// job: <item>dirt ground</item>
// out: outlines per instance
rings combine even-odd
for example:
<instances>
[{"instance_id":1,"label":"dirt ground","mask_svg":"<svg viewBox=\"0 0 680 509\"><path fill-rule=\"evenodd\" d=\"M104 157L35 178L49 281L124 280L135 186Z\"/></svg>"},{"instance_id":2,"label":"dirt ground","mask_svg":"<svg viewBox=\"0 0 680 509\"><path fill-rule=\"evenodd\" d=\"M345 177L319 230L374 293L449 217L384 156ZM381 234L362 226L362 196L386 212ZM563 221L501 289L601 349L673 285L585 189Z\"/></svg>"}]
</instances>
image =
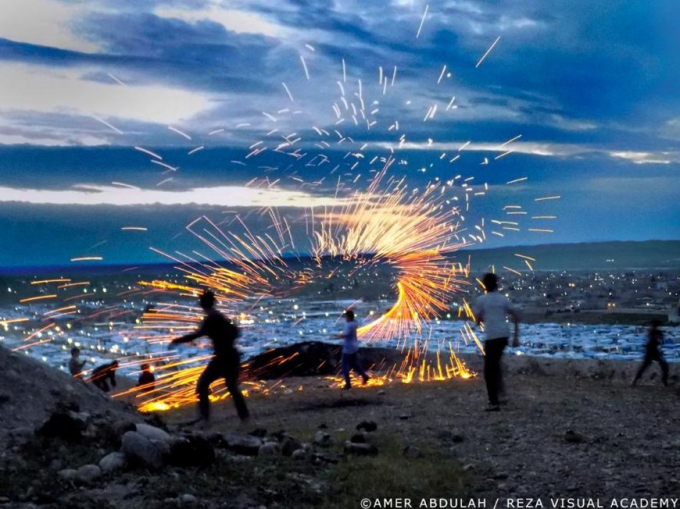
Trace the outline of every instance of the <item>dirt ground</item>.
<instances>
[{"instance_id":1,"label":"dirt ground","mask_svg":"<svg viewBox=\"0 0 680 509\"><path fill-rule=\"evenodd\" d=\"M599 363L599 368L586 368L576 373L545 374L556 366L565 366L566 362L534 359L523 365L514 364L510 358L506 363L507 404L498 413L484 412L486 401L483 378L360 388L344 391L326 387L327 381L296 379L287 381L290 393L267 397L257 396L249 401L257 426L271 430L284 429L308 439L318 426L324 426L341 439L354 431L354 427L360 420L373 420L379 425L376 435L391 437L392 443L419 448L426 457L428 453L454 458L462 468L467 484L466 493L484 497L511 496L538 497L622 497L668 496L680 494L680 393L677 388L662 386L652 366L641 384L632 389L627 373L633 373L636 365L631 363ZM227 429L235 424L235 411L227 400L216 407L212 427L216 429ZM190 417L194 410L183 409L165 417L172 423ZM620 374L607 371L608 366L618 366ZM446 493L432 493L435 497L451 495ZM409 468L407 459L403 459L405 469Z\"/></svg>"},{"instance_id":2,"label":"dirt ground","mask_svg":"<svg viewBox=\"0 0 680 509\"><path fill-rule=\"evenodd\" d=\"M563 361L508 357L506 361L507 404L497 413L486 412L485 382L480 378L408 384L398 382L343 391L326 378L291 378L274 394L249 396L248 401L254 420L245 428L239 426L231 400L214 403L211 426L202 433L266 429L269 436L281 430L301 441L311 443L319 429L330 435L330 446L315 449L324 458L313 462L283 457L245 457L220 452L217 463L205 468L167 468L158 472L131 470L104 476L87 486L61 482L56 475L57 468L75 468L97 461L112 450L84 443L73 446L33 439L27 445L2 452L8 466L0 471L0 507L98 508L160 508L190 506L212 508L360 507L360 500L368 497L375 508L377 499L409 498L416 505L421 498L485 498L492 501L496 498L541 498L546 508L553 497L596 498L606 502L615 498L677 497L680 492L680 397L678 390L678 366L672 366L672 387L662 387L654 365L638 387L629 387L636 364L589 361ZM364 437L378 449L377 457L344 456L344 442L356 433L357 423L374 420L378 428ZM195 409L188 407L159 414L171 433L181 433L183 423L193 418ZM468 364L479 371L480 358L470 358ZM182 502L188 495L194 501Z\"/></svg>"}]
</instances>

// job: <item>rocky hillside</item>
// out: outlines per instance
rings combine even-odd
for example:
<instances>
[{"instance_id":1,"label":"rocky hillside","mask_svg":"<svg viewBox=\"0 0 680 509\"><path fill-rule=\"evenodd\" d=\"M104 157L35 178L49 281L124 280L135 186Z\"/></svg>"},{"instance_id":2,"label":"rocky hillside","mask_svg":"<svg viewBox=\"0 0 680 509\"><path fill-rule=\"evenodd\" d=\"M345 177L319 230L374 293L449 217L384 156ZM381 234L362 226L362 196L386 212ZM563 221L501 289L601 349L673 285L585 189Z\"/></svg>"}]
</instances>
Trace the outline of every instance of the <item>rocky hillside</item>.
<instances>
[{"instance_id":1,"label":"rocky hillside","mask_svg":"<svg viewBox=\"0 0 680 509\"><path fill-rule=\"evenodd\" d=\"M239 426L231 400L214 403L211 425L199 430L187 423L195 416L195 408L187 407L147 417L122 404L112 401L88 386L23 357L0 349L3 447L0 459L0 507L165 509L173 507L229 508L359 507L360 500L390 498L408 498L416 508L424 498L487 498L491 507L495 498L540 498L546 508L555 497L593 497L607 507L613 498L671 497L679 492L680 445L676 435L680 425L680 396L676 387L662 387L654 365L636 389L628 384L637 364L593 361L559 361L506 355L507 404L499 412L485 413L486 394L482 378L406 384L400 382L341 391L333 382L314 376L286 378L284 391L252 395L247 401L255 422ZM269 353L262 366L268 365L280 354L293 359L307 355L310 361L328 360L329 351L307 343L292 351ZM481 370L481 358L472 355L465 360L472 369ZM672 366L672 384L678 384L678 366ZM303 373L303 365L290 372Z\"/></svg>"}]
</instances>

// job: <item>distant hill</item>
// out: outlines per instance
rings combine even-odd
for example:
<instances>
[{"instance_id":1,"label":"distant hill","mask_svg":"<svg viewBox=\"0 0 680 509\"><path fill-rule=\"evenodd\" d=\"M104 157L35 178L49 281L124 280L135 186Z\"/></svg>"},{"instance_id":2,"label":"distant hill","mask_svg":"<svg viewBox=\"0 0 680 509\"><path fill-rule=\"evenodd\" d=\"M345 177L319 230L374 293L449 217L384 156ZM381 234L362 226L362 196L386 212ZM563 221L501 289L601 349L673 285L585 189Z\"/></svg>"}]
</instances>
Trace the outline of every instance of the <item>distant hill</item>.
<instances>
[{"instance_id":1,"label":"distant hill","mask_svg":"<svg viewBox=\"0 0 680 509\"><path fill-rule=\"evenodd\" d=\"M469 254L473 271L481 271L494 264L499 271L503 266L526 269L526 265L521 257L515 256L518 254L537 259L529 262L535 270L612 270L635 269L680 269L680 241L618 241L612 242L537 245L533 246L519 246L489 249L461 250L455 258L459 261L466 261Z\"/></svg>"},{"instance_id":2,"label":"distant hill","mask_svg":"<svg viewBox=\"0 0 680 509\"><path fill-rule=\"evenodd\" d=\"M665 269L680 269L680 240L676 241L628 241L520 246L486 249L462 249L451 256L452 260L465 264L470 260L473 271L477 272L486 270L493 265L499 271L503 271L503 266L526 271L527 267L521 255L532 258L529 262L536 271L585 270ZM24 276L57 274L62 275L116 275L128 270L130 274L156 275L175 273L174 264L160 263L162 264L141 264L111 265L99 264L32 267L0 267L0 276ZM296 257L288 257L291 268L309 263L309 258L304 256Z\"/></svg>"}]
</instances>

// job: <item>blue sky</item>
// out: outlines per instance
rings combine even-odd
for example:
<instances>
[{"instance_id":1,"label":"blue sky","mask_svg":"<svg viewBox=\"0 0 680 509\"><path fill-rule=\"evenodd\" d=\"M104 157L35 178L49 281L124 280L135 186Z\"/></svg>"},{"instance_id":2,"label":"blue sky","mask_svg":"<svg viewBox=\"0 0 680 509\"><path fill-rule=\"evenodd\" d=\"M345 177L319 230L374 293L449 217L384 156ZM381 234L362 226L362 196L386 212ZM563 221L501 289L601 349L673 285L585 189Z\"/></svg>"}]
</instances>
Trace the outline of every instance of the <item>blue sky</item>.
<instances>
[{"instance_id":1,"label":"blue sky","mask_svg":"<svg viewBox=\"0 0 680 509\"><path fill-rule=\"evenodd\" d=\"M474 184L488 183L492 192L476 201L468 220L495 216L509 203L530 203L536 213L555 214L550 235L531 235L527 228L505 237L490 237L487 247L530 243L680 238L679 171L680 165L680 41L673 23L680 17L677 1L422 1L154 0L2 0L0 8L0 225L5 233L0 265L58 264L94 249L112 263L155 261L149 246L181 249L183 225L202 214L220 218L236 211L244 215L267 205L281 206L301 224L309 206L331 205L366 186L372 159L393 153L403 163L390 170L417 188L435 179L475 177ZM121 226L144 223L149 232L134 239L121 233ZM264 193L244 187L253 178L279 182ZM562 196L543 210L533 199L553 195ZM527 176L528 180L511 188L504 183ZM345 182L338 197L337 176ZM299 148L303 158L289 155Z\"/></svg>"}]
</instances>

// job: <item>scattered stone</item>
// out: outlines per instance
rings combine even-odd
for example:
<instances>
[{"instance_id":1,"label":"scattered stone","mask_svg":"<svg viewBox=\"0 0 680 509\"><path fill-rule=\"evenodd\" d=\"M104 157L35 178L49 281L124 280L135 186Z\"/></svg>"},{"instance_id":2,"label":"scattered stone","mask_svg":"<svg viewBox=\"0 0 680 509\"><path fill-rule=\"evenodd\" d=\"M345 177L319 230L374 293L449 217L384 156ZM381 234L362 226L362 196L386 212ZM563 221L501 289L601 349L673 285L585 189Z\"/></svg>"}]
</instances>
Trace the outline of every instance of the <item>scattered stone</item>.
<instances>
[{"instance_id":1,"label":"scattered stone","mask_svg":"<svg viewBox=\"0 0 680 509\"><path fill-rule=\"evenodd\" d=\"M299 450L303 448L303 444L299 441L292 437L288 436L283 438L282 445L282 455L289 457L293 455L295 451Z\"/></svg>"},{"instance_id":2,"label":"scattered stone","mask_svg":"<svg viewBox=\"0 0 680 509\"><path fill-rule=\"evenodd\" d=\"M373 421L362 421L356 426L356 430L359 431L373 432L377 430L377 424Z\"/></svg>"},{"instance_id":3,"label":"scattered stone","mask_svg":"<svg viewBox=\"0 0 680 509\"><path fill-rule=\"evenodd\" d=\"M374 456L378 455L378 448L370 444L364 443L353 443L349 441L345 441L344 453L348 455L367 456Z\"/></svg>"},{"instance_id":4,"label":"scattered stone","mask_svg":"<svg viewBox=\"0 0 680 509\"><path fill-rule=\"evenodd\" d=\"M89 464L81 467L77 469L75 477L77 481L82 483L87 484L91 483L102 475L102 471L99 466L93 464Z\"/></svg>"},{"instance_id":5,"label":"scattered stone","mask_svg":"<svg viewBox=\"0 0 680 509\"><path fill-rule=\"evenodd\" d=\"M409 414L401 414L399 417L400 420L407 420L412 416Z\"/></svg>"},{"instance_id":6,"label":"scattered stone","mask_svg":"<svg viewBox=\"0 0 680 509\"><path fill-rule=\"evenodd\" d=\"M162 429L144 423L136 424L136 432L148 439L151 440L163 441L168 442L170 439L170 435Z\"/></svg>"},{"instance_id":7,"label":"scattered stone","mask_svg":"<svg viewBox=\"0 0 680 509\"><path fill-rule=\"evenodd\" d=\"M188 494L184 494L179 497L180 504L183 505L192 505L197 504L198 500L194 495Z\"/></svg>"},{"instance_id":8,"label":"scattered stone","mask_svg":"<svg viewBox=\"0 0 680 509\"><path fill-rule=\"evenodd\" d=\"M307 459L308 455L307 451L304 449L298 449L294 451L293 452L291 456L291 457L296 460L303 460Z\"/></svg>"},{"instance_id":9,"label":"scattered stone","mask_svg":"<svg viewBox=\"0 0 680 509\"><path fill-rule=\"evenodd\" d=\"M467 465L463 466L463 471L467 472L473 470L475 468L473 464L465 464Z\"/></svg>"},{"instance_id":10,"label":"scattered stone","mask_svg":"<svg viewBox=\"0 0 680 509\"><path fill-rule=\"evenodd\" d=\"M75 469L66 469L59 471L57 475L60 479L67 480L71 480L75 479L77 472Z\"/></svg>"},{"instance_id":11,"label":"scattered stone","mask_svg":"<svg viewBox=\"0 0 680 509\"><path fill-rule=\"evenodd\" d=\"M170 464L181 467L187 467L192 466L199 467L206 466L213 463L216 458L215 451L209 440L205 437L198 435L186 435L174 438L170 443L169 460Z\"/></svg>"},{"instance_id":12,"label":"scattered stone","mask_svg":"<svg viewBox=\"0 0 680 509\"><path fill-rule=\"evenodd\" d=\"M382 390L382 389L377 392L377 395L384 396L386 394L385 390Z\"/></svg>"},{"instance_id":13,"label":"scattered stone","mask_svg":"<svg viewBox=\"0 0 680 509\"><path fill-rule=\"evenodd\" d=\"M275 456L280 453L281 447L278 443L274 442L266 442L259 448L258 455L261 456Z\"/></svg>"},{"instance_id":14,"label":"scattered stone","mask_svg":"<svg viewBox=\"0 0 680 509\"><path fill-rule=\"evenodd\" d=\"M101 459L99 463L99 467L103 473L109 473L121 470L126 467L126 459L124 454L120 452L112 452Z\"/></svg>"},{"instance_id":15,"label":"scattered stone","mask_svg":"<svg viewBox=\"0 0 680 509\"><path fill-rule=\"evenodd\" d=\"M564 437L564 441L568 443L582 443L586 442L586 438L582 435L570 429L565 432Z\"/></svg>"},{"instance_id":16,"label":"scattered stone","mask_svg":"<svg viewBox=\"0 0 680 509\"><path fill-rule=\"evenodd\" d=\"M362 433L356 433L350 438L350 442L355 443L367 443L366 438L364 434Z\"/></svg>"},{"instance_id":17,"label":"scattered stone","mask_svg":"<svg viewBox=\"0 0 680 509\"><path fill-rule=\"evenodd\" d=\"M405 447L403 451L403 456L407 458L412 459L422 458L423 456L422 452L417 448L413 446L410 445Z\"/></svg>"},{"instance_id":18,"label":"scattered stone","mask_svg":"<svg viewBox=\"0 0 680 509\"><path fill-rule=\"evenodd\" d=\"M258 456L259 448L264 444L260 438L247 434L236 432L230 432L223 435L227 448L228 449L238 454L250 456Z\"/></svg>"},{"instance_id":19,"label":"scattered stone","mask_svg":"<svg viewBox=\"0 0 680 509\"><path fill-rule=\"evenodd\" d=\"M320 430L315 433L313 441L314 444L321 447L328 447L332 444L331 435L328 433Z\"/></svg>"},{"instance_id":20,"label":"scattered stone","mask_svg":"<svg viewBox=\"0 0 680 509\"><path fill-rule=\"evenodd\" d=\"M50 462L49 469L55 471L59 471L63 469L63 463L61 459L56 458Z\"/></svg>"},{"instance_id":21,"label":"scattered stone","mask_svg":"<svg viewBox=\"0 0 680 509\"><path fill-rule=\"evenodd\" d=\"M123 434L121 451L125 456L126 460L131 463L155 469L160 469L163 465L165 460L164 455L169 451L169 447L167 443L152 441L135 431L129 431Z\"/></svg>"}]
</instances>

